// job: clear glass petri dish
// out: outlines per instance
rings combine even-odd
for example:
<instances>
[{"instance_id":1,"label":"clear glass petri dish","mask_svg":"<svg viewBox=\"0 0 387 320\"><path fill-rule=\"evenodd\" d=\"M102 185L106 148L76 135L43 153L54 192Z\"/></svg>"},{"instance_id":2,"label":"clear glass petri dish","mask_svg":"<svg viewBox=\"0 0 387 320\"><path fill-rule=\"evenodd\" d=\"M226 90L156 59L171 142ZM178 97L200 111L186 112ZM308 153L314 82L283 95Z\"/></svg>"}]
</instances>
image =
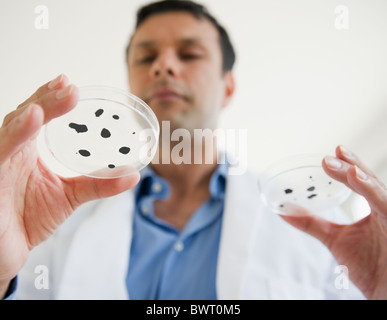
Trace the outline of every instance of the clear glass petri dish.
<instances>
[{"instance_id":1,"label":"clear glass petri dish","mask_svg":"<svg viewBox=\"0 0 387 320\"><path fill-rule=\"evenodd\" d=\"M322 168L322 161L325 155L315 154L306 154L288 157L274 163L264 171L258 184L261 196L265 204L272 211L279 214L286 214L286 204L295 204L303 207L315 213L321 213L326 212L331 209L340 207L351 195L352 191L343 184L328 176Z\"/></svg>"},{"instance_id":2,"label":"clear glass petri dish","mask_svg":"<svg viewBox=\"0 0 387 320\"><path fill-rule=\"evenodd\" d=\"M74 109L62 116L52 120L44 127L44 140L47 148L55 160L68 169L78 174L96 178L116 178L129 175L142 169L151 162L157 150L160 130L158 120L149 106L143 101L134 95L121 89L103 86L79 87L80 98L78 103Z\"/></svg>"}]
</instances>

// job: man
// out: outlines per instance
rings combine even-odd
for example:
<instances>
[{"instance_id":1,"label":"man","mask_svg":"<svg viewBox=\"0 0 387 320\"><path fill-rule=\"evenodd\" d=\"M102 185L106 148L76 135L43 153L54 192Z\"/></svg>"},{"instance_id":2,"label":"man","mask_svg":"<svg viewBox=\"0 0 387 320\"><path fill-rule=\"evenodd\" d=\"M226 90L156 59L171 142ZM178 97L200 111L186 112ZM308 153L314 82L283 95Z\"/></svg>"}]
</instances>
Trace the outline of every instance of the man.
<instances>
[{"instance_id":1,"label":"man","mask_svg":"<svg viewBox=\"0 0 387 320\"><path fill-rule=\"evenodd\" d=\"M138 175L109 180L98 180L85 177L61 178L52 173L40 162L34 143L38 129L45 123L71 110L77 104L78 90L62 75L41 88L30 98L5 118L0 135L0 296L8 298L16 292L21 298L96 299L210 299L329 298L360 297L355 288L340 291L334 284L336 261L321 243L291 227L279 217L263 210L255 189L257 180L250 173L232 176L228 174L229 164L217 164L216 152L211 164L153 164ZM161 121L169 121L171 129L215 129L219 113L228 103L233 93L232 59L226 54L231 52L224 29L198 4L184 1L165 1L145 7L139 12L137 26L128 48L129 83L132 92L147 102ZM368 171L352 153L339 146L334 157L325 157L323 165L328 174L366 197L372 210L370 216L352 226L340 226L324 221L301 208L290 207L292 216L283 216L286 221L317 238L331 250L339 264L347 266L351 279L367 298L387 298L386 208L387 191L372 173ZM49 288L38 291L36 270L37 266L44 266L50 271ZM193 155L203 147L191 143ZM160 155L170 152L161 145ZM16 278L20 285L16 291Z\"/></svg>"}]
</instances>

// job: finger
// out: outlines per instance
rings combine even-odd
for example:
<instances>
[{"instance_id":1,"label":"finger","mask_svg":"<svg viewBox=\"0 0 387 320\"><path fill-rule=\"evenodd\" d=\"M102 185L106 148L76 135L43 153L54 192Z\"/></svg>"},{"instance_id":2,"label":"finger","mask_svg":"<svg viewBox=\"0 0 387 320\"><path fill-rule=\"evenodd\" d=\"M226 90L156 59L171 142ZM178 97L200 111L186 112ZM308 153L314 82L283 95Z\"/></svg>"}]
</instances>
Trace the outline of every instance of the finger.
<instances>
[{"instance_id":1,"label":"finger","mask_svg":"<svg viewBox=\"0 0 387 320\"><path fill-rule=\"evenodd\" d=\"M72 110L76 105L78 101L79 97L79 91L76 86L72 84L58 90L51 91L42 96L33 102L33 104L37 104L41 106L44 114L44 119L43 124L45 124L54 118L58 117ZM3 123L3 127L9 125L11 121L20 116L28 106L24 106L24 107L17 109L6 116Z\"/></svg>"},{"instance_id":2,"label":"finger","mask_svg":"<svg viewBox=\"0 0 387 320\"><path fill-rule=\"evenodd\" d=\"M49 90L46 94L42 95L29 106L23 106L7 115L4 120L3 125L0 129L0 161L3 162L18 151L19 151L23 143L38 131L42 125L54 118L66 113L76 106L79 96L79 90L73 85L69 85L65 87L61 87L64 83L62 78L62 82L55 86L59 88L55 90Z\"/></svg>"},{"instance_id":3,"label":"finger","mask_svg":"<svg viewBox=\"0 0 387 320\"><path fill-rule=\"evenodd\" d=\"M140 175L137 171L128 176L120 178L112 179L97 179L84 176L77 177L73 178L62 178L62 179L68 187L69 198L72 204L73 208L75 208L84 203L88 201L112 196L116 195L125 191L135 186L139 181Z\"/></svg>"},{"instance_id":4,"label":"finger","mask_svg":"<svg viewBox=\"0 0 387 320\"><path fill-rule=\"evenodd\" d=\"M369 176L372 176L376 178L375 174L362 163L358 156L348 149L341 145L336 148L336 154L337 158L341 159L352 165L356 165L359 168Z\"/></svg>"},{"instance_id":5,"label":"finger","mask_svg":"<svg viewBox=\"0 0 387 320\"><path fill-rule=\"evenodd\" d=\"M0 128L0 163L2 163L13 155L20 150L24 142L25 142L35 135L38 132L42 125L44 116L42 108L39 105L33 104L26 108L25 108L23 113L22 113L17 117L12 120L8 125Z\"/></svg>"},{"instance_id":6,"label":"finger","mask_svg":"<svg viewBox=\"0 0 387 320\"><path fill-rule=\"evenodd\" d=\"M62 74L60 74L54 79L46 83L36 90L34 94L32 95L26 100L18 106L18 110L19 109L36 101L50 91L60 89L65 87L69 85L69 80L66 75Z\"/></svg>"},{"instance_id":7,"label":"finger","mask_svg":"<svg viewBox=\"0 0 387 320\"><path fill-rule=\"evenodd\" d=\"M71 84L63 88L49 92L37 99L35 103L39 104L42 108L44 112L44 124L45 124L54 118L58 117L72 110L76 105L78 101L79 97L79 90L75 85Z\"/></svg>"},{"instance_id":8,"label":"finger","mask_svg":"<svg viewBox=\"0 0 387 320\"><path fill-rule=\"evenodd\" d=\"M326 173L333 178L345 184L349 188L354 189L348 181L348 170L355 166L357 167L369 177L371 177L373 182L380 185L378 186L382 189L386 189L384 183L379 180L374 173L363 164L357 156L343 147L339 145L336 149L337 157L333 157L329 156L325 157L323 161L322 166Z\"/></svg>"},{"instance_id":9,"label":"finger","mask_svg":"<svg viewBox=\"0 0 387 320\"><path fill-rule=\"evenodd\" d=\"M350 188L351 187L347 179L347 172L352 166L352 165L342 160L335 157L330 156L326 156L323 160L322 162L322 166L324 170L329 176L338 181L345 184L346 186Z\"/></svg>"},{"instance_id":10,"label":"finger","mask_svg":"<svg viewBox=\"0 0 387 320\"><path fill-rule=\"evenodd\" d=\"M280 215L284 220L296 228L316 238L329 248L330 242L336 232L341 226L333 223L313 214L306 209L300 206L290 203L286 203L282 209L287 215Z\"/></svg>"},{"instance_id":11,"label":"finger","mask_svg":"<svg viewBox=\"0 0 387 320\"><path fill-rule=\"evenodd\" d=\"M342 153L343 148L337 148L338 156L344 158L343 160L329 156L324 158L323 163L323 167L327 174L333 178L343 183L348 187L365 198L372 210L386 216L387 214L387 190L383 183L368 169L363 170L365 167L355 155L346 154L345 157Z\"/></svg>"},{"instance_id":12,"label":"finger","mask_svg":"<svg viewBox=\"0 0 387 320\"><path fill-rule=\"evenodd\" d=\"M41 105L44 109L48 108L44 105L46 104L53 103L52 107L55 107L56 100L52 98L57 94L53 92L57 92L67 87L69 82L68 78L64 75L59 75L58 77L42 86L29 98L21 104L19 105L17 109L7 115L6 116L3 121L3 126L7 125L11 121L16 117L20 115L24 110L27 107L32 103ZM77 94L77 92L73 92L73 94ZM49 97L51 97L51 102L49 98ZM63 103L66 101L62 101L62 105Z\"/></svg>"},{"instance_id":13,"label":"finger","mask_svg":"<svg viewBox=\"0 0 387 320\"><path fill-rule=\"evenodd\" d=\"M367 201L369 205L373 212L376 212L384 216L387 216L387 191L384 185L380 184L377 178L376 179L373 175L369 175L356 166L352 166L347 173L347 180L352 190L363 196Z\"/></svg>"}]
</instances>

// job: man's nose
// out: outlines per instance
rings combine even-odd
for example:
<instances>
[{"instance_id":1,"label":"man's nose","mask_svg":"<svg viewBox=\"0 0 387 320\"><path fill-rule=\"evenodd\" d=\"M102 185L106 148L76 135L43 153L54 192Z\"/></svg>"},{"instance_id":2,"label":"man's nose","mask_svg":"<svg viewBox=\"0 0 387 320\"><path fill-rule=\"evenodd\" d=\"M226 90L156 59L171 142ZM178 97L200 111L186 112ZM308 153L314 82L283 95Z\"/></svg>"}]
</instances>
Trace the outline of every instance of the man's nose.
<instances>
[{"instance_id":1,"label":"man's nose","mask_svg":"<svg viewBox=\"0 0 387 320\"><path fill-rule=\"evenodd\" d=\"M160 53L156 60L155 60L151 69L151 76L154 77L159 78L174 77L178 77L180 73L179 61L174 53L169 51L165 51L167 52Z\"/></svg>"}]
</instances>

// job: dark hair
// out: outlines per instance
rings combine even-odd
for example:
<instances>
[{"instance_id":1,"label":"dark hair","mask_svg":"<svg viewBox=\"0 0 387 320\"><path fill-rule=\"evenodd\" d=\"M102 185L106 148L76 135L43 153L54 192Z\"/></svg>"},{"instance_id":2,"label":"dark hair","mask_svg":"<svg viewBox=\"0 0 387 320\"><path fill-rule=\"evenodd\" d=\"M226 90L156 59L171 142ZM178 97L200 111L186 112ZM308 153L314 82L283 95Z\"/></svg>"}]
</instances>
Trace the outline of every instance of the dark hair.
<instances>
[{"instance_id":1,"label":"dark hair","mask_svg":"<svg viewBox=\"0 0 387 320\"><path fill-rule=\"evenodd\" d=\"M140 8L137 13L137 18L135 26L136 30L146 19L155 14L174 11L178 11L189 12L199 19L203 17L213 24L218 31L220 40L220 44L223 60L222 68L224 72L232 70L236 57L234 49L229 37L226 31L208 11L204 6L189 0L163 0L146 5ZM126 55L128 56L130 42L127 47Z\"/></svg>"}]
</instances>

